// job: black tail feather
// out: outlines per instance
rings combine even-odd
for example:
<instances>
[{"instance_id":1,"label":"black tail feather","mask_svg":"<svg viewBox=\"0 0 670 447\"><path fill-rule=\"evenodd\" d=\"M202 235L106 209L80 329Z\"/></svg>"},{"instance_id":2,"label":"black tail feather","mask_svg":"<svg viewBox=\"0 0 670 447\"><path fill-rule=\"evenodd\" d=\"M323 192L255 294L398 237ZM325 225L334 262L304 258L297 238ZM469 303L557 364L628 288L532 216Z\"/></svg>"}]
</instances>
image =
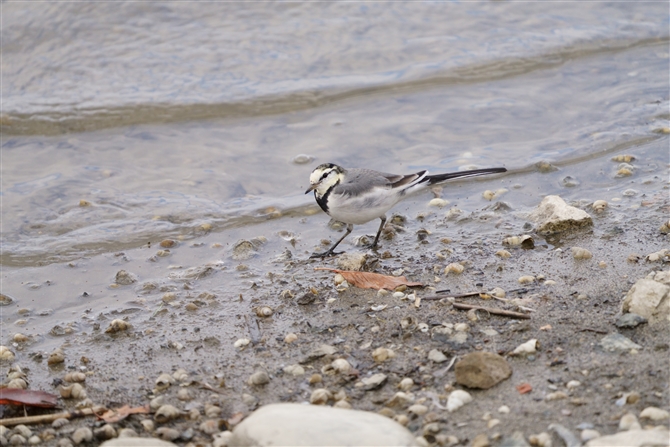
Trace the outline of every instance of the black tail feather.
<instances>
[{"instance_id":1,"label":"black tail feather","mask_svg":"<svg viewBox=\"0 0 670 447\"><path fill-rule=\"evenodd\" d=\"M499 168L487 168L465 171L456 172L441 174L429 175L424 178L421 183L426 182L432 185L433 184L442 182L451 179L465 177L469 177L490 174L500 173L507 172L506 168L501 167Z\"/></svg>"}]
</instances>

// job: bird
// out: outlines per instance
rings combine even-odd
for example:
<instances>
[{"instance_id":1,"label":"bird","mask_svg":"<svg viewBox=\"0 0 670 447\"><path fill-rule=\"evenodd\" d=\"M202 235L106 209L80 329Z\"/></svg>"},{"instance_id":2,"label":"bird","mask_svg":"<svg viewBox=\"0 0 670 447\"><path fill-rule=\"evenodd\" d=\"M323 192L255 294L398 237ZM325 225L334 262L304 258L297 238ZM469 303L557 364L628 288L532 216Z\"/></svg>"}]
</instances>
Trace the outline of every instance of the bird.
<instances>
[{"instance_id":1,"label":"bird","mask_svg":"<svg viewBox=\"0 0 670 447\"><path fill-rule=\"evenodd\" d=\"M347 169L332 163L323 163L316 167L310 175L310 185L305 194L313 191L317 203L321 209L335 220L347 224L346 233L325 252L312 254L309 258L322 258L342 254L334 249L352 232L353 226L363 224L379 218L381 222L373 242L368 248L376 248L382 230L386 222L386 212L406 197L425 190L432 186L450 179L500 173L508 171L503 167L479 169L431 175L425 170L405 175L391 174L368 169L354 168Z\"/></svg>"}]
</instances>

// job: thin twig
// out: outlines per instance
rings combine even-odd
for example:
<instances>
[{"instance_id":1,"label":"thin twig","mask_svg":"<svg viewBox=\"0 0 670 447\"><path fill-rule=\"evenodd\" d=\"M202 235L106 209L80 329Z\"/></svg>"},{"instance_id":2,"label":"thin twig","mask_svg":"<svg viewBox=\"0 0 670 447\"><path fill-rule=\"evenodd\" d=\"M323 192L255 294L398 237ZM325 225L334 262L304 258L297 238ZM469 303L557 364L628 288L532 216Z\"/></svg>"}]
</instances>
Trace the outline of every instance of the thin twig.
<instances>
[{"instance_id":1,"label":"thin twig","mask_svg":"<svg viewBox=\"0 0 670 447\"><path fill-rule=\"evenodd\" d=\"M105 407L99 406L92 408L86 408L78 411L68 412L21 417L2 419L0 423L5 426L12 426L22 424L26 425L31 424L51 423L57 419L63 418L68 419L96 415L102 413L106 410Z\"/></svg>"},{"instance_id":2,"label":"thin twig","mask_svg":"<svg viewBox=\"0 0 670 447\"><path fill-rule=\"evenodd\" d=\"M471 305L463 303L454 302L452 304L455 309L462 310L473 310L471 309L481 310L485 311L491 314L509 317L523 319L531 319L530 315L525 314L517 312L509 311L498 309Z\"/></svg>"}]
</instances>

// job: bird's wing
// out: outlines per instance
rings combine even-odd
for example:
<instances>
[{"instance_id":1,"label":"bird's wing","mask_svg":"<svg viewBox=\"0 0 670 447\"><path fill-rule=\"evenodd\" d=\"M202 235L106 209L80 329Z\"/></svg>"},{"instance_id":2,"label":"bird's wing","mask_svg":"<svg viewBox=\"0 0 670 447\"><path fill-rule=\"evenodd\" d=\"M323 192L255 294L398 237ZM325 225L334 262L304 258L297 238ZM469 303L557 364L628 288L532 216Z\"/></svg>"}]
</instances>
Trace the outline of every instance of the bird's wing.
<instances>
[{"instance_id":1,"label":"bird's wing","mask_svg":"<svg viewBox=\"0 0 670 447\"><path fill-rule=\"evenodd\" d=\"M358 196L377 188L388 189L404 189L410 187L419 182L426 176L427 171L422 171L417 173L406 175L402 175L386 173L365 169L347 169L346 174L345 181L341 183L334 189L334 193L351 196Z\"/></svg>"}]
</instances>

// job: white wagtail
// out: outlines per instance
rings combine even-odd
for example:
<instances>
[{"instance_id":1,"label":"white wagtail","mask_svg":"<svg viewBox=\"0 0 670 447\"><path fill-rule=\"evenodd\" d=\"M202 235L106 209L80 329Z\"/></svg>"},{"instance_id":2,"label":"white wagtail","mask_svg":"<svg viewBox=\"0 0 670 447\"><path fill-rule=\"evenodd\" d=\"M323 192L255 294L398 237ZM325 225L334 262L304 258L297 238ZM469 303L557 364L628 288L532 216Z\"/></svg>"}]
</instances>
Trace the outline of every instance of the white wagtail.
<instances>
[{"instance_id":1,"label":"white wagtail","mask_svg":"<svg viewBox=\"0 0 670 447\"><path fill-rule=\"evenodd\" d=\"M358 168L346 169L331 163L324 163L315 168L310 176L310 186L304 194L314 191L315 198L320 207L333 219L347 224L346 232L333 246L323 253L314 253L311 258L326 257L338 254L333 251L346 236L352 232L354 224L363 224L380 217L381 222L374 241L368 248L375 248L386 221L386 212L399 202L410 195L427 189L431 186L450 179L506 172L506 168L488 168L433 175L429 175L426 170L406 175L399 175Z\"/></svg>"}]
</instances>

